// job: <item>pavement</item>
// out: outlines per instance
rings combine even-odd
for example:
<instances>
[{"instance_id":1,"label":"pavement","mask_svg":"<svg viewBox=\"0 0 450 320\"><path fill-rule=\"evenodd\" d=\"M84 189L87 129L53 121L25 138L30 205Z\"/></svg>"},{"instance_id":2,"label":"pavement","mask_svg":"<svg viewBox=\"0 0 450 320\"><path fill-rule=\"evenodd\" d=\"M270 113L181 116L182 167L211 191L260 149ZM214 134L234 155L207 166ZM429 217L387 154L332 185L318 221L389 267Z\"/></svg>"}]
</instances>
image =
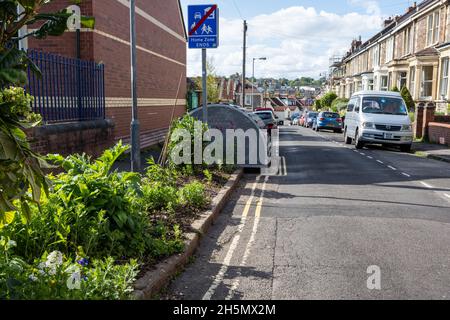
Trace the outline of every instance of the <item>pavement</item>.
<instances>
[{"instance_id":1,"label":"pavement","mask_svg":"<svg viewBox=\"0 0 450 320\"><path fill-rule=\"evenodd\" d=\"M214 226L204 239L192 263L167 289L165 298L185 300L201 299L210 300L332 299L450 299L450 164L378 147L372 147L359 150L344 144L342 135L325 132L316 133L308 129L297 127L281 128L281 154L286 160L287 175L271 177L246 176ZM380 270L380 289L369 289L367 284L374 266Z\"/></svg>"},{"instance_id":2,"label":"pavement","mask_svg":"<svg viewBox=\"0 0 450 320\"><path fill-rule=\"evenodd\" d=\"M450 149L448 146L444 145L433 144L424 142L418 142L413 144L413 150L417 152L417 151L422 153L427 157L437 160L448 162L450 163Z\"/></svg>"}]
</instances>

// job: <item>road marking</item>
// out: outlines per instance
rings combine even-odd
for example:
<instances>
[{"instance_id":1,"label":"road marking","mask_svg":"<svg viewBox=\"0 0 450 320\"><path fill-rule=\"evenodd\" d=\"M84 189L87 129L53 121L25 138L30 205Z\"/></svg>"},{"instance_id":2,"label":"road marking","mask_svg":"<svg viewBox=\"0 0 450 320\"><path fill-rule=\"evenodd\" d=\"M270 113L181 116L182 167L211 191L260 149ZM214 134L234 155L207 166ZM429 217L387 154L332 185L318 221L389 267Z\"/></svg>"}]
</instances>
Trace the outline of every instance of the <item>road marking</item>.
<instances>
[{"instance_id":1,"label":"road marking","mask_svg":"<svg viewBox=\"0 0 450 320\"><path fill-rule=\"evenodd\" d=\"M427 188L432 189L434 189L434 187L422 181L420 181L421 184Z\"/></svg>"},{"instance_id":2,"label":"road marking","mask_svg":"<svg viewBox=\"0 0 450 320\"><path fill-rule=\"evenodd\" d=\"M393 169L391 170L397 171L397 169L396 168L392 166L388 166L388 168Z\"/></svg>"},{"instance_id":3,"label":"road marking","mask_svg":"<svg viewBox=\"0 0 450 320\"><path fill-rule=\"evenodd\" d=\"M263 184L261 194L255 210L255 218L252 231L249 242L247 244L242 261L240 266L245 267L247 263L247 260L250 254L252 246L255 241L256 236L261 216L262 206L266 187L269 177L267 176ZM239 277L237 277L233 283L227 296L224 300L231 300L233 297L235 292L239 286L240 282ZM241 276L241 272L239 270L238 276Z\"/></svg>"},{"instance_id":4,"label":"road marking","mask_svg":"<svg viewBox=\"0 0 450 320\"><path fill-rule=\"evenodd\" d=\"M385 163L379 160L377 160L378 163L383 164Z\"/></svg>"},{"instance_id":5,"label":"road marking","mask_svg":"<svg viewBox=\"0 0 450 320\"><path fill-rule=\"evenodd\" d=\"M402 173L402 175L403 175L410 178L412 176L406 173Z\"/></svg>"},{"instance_id":6,"label":"road marking","mask_svg":"<svg viewBox=\"0 0 450 320\"><path fill-rule=\"evenodd\" d=\"M445 193L444 196L450 199L450 195Z\"/></svg>"},{"instance_id":7,"label":"road marking","mask_svg":"<svg viewBox=\"0 0 450 320\"><path fill-rule=\"evenodd\" d=\"M367 157L367 158L372 160L373 158L374 157L368 156Z\"/></svg>"},{"instance_id":8,"label":"road marking","mask_svg":"<svg viewBox=\"0 0 450 320\"><path fill-rule=\"evenodd\" d=\"M283 176L287 176L288 175L287 166L286 159L284 156L282 157L283 165L284 172L282 172Z\"/></svg>"},{"instance_id":9,"label":"road marking","mask_svg":"<svg viewBox=\"0 0 450 320\"><path fill-rule=\"evenodd\" d=\"M367 155L364 153L363 153L359 153L363 156Z\"/></svg>"},{"instance_id":10,"label":"road marking","mask_svg":"<svg viewBox=\"0 0 450 320\"><path fill-rule=\"evenodd\" d=\"M254 198L255 191L261 177L259 175L256 179L252 188L251 194L244 208L241 219L238 229L237 235L234 237L226 255L223 263L221 268L215 278L212 284L208 290L203 297L202 300L210 300L218 287L222 282L227 271L234 253L238 245L242 231L243 231L247 218L249 212Z\"/></svg>"}]
</instances>

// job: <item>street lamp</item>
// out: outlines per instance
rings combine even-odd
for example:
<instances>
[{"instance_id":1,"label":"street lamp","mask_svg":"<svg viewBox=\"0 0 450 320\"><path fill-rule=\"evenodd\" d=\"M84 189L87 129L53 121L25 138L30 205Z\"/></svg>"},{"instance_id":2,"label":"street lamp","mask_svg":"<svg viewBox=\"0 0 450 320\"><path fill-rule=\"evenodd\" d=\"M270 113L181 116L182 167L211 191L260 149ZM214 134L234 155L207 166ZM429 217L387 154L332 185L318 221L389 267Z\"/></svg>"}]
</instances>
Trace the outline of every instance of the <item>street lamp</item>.
<instances>
[{"instance_id":1,"label":"street lamp","mask_svg":"<svg viewBox=\"0 0 450 320\"><path fill-rule=\"evenodd\" d=\"M255 61L258 60L267 60L267 58L265 57L261 57L259 58L253 58L253 65L252 82L252 92L251 101L252 109L254 110L253 98L254 96L254 88L255 82L254 84L255 76Z\"/></svg>"}]
</instances>

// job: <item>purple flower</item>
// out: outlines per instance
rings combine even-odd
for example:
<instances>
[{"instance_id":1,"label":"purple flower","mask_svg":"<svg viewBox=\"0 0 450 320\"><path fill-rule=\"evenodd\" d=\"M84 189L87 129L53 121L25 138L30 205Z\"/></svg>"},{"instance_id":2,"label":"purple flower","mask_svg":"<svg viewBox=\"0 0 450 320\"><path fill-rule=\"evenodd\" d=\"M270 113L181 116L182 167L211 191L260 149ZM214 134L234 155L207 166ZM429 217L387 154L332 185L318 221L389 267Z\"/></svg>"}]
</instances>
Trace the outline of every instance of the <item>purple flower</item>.
<instances>
[{"instance_id":1,"label":"purple flower","mask_svg":"<svg viewBox=\"0 0 450 320\"><path fill-rule=\"evenodd\" d=\"M88 278L85 274L83 277L82 275L82 280L85 281L89 280L88 279Z\"/></svg>"},{"instance_id":2,"label":"purple flower","mask_svg":"<svg viewBox=\"0 0 450 320\"><path fill-rule=\"evenodd\" d=\"M78 264L84 267L88 266L89 262L88 259L84 258L83 258L78 261L77 262Z\"/></svg>"}]
</instances>

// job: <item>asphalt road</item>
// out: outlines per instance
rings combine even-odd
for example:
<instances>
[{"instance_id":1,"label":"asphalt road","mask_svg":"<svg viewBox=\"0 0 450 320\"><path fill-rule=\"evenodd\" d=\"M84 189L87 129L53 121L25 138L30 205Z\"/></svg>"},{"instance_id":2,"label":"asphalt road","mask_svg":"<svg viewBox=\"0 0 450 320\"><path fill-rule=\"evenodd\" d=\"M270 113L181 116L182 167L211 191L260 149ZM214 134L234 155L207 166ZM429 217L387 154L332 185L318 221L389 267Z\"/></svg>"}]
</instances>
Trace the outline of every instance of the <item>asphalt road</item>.
<instances>
[{"instance_id":1,"label":"asphalt road","mask_svg":"<svg viewBox=\"0 0 450 320\"><path fill-rule=\"evenodd\" d=\"M373 148L356 151L353 146L346 146L341 135L323 132L318 134L308 129L293 127L281 129L281 154L286 159L287 175L267 178L247 175L216 224L204 239L194 261L168 288L167 297L173 299L360 299L450 299L450 164L422 158L392 150ZM368 266L378 266L381 272L381 290L368 290Z\"/></svg>"}]
</instances>

